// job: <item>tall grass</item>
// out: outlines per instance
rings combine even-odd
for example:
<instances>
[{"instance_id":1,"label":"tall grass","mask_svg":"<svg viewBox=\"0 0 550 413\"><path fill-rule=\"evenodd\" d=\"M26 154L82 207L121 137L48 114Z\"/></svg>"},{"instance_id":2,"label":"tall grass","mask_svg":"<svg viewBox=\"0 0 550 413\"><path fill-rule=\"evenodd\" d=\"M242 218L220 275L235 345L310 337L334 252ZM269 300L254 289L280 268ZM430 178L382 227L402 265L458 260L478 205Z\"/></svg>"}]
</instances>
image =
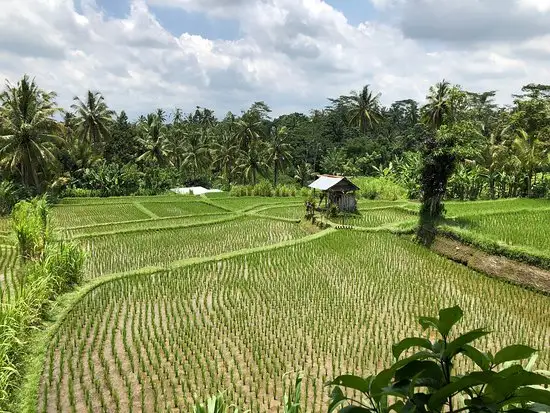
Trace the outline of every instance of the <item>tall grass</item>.
<instances>
[{"instance_id":1,"label":"tall grass","mask_svg":"<svg viewBox=\"0 0 550 413\"><path fill-rule=\"evenodd\" d=\"M42 199L36 199L29 202L25 201L16 205L12 214L13 228L18 244L18 252L23 263L16 283L13 287L13 293L0 295L0 411L10 411L10 405L14 391L18 385L30 332L41 322L50 301L54 299L57 295L66 291L81 280L84 266L85 254L77 244L64 242L57 243L51 238L52 229L50 225L48 204Z\"/></svg>"}]
</instances>

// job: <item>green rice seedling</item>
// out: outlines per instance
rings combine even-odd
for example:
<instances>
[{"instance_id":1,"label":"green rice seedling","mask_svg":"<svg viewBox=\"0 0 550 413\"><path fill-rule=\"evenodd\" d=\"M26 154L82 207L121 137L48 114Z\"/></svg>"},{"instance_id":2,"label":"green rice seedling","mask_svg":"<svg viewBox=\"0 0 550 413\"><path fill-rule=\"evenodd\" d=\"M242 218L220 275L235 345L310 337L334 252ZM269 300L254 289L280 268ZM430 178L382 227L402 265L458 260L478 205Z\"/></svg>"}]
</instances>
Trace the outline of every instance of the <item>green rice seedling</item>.
<instances>
[{"instance_id":1,"label":"green rice seedling","mask_svg":"<svg viewBox=\"0 0 550 413\"><path fill-rule=\"evenodd\" d=\"M52 209L52 219L56 226L61 228L95 224L109 223L123 221L147 219L151 217L133 204L129 203L127 204L86 205L59 205Z\"/></svg>"},{"instance_id":2,"label":"green rice seedling","mask_svg":"<svg viewBox=\"0 0 550 413\"><path fill-rule=\"evenodd\" d=\"M205 202L195 201L189 202L142 202L141 204L156 215L160 217L171 217L176 216L197 214L212 213L223 213L228 211L219 207L218 207Z\"/></svg>"},{"instance_id":3,"label":"green rice seedling","mask_svg":"<svg viewBox=\"0 0 550 413\"><path fill-rule=\"evenodd\" d=\"M370 228L378 227L384 225L417 220L418 218L416 214L399 208L379 208L377 209L363 209L359 210L358 214L348 214L345 216L341 216L332 220L336 222L347 225Z\"/></svg>"},{"instance_id":4,"label":"green rice seedling","mask_svg":"<svg viewBox=\"0 0 550 413\"><path fill-rule=\"evenodd\" d=\"M83 369L98 380L90 387L95 409L116 410L117 400L123 412L129 397L125 382L130 379L138 409L147 412L162 411L175 407L192 412L197 400L205 400L223 389L226 403L257 411L283 411L285 389L281 384L284 371L302 371L300 409L310 411L325 411L328 399L322 387L327 379L347 373L365 376L392 362L391 344L417 332L416 317L444 307L460 305L465 311L464 329L483 325L496 333L480 339L480 346L492 350L520 342L541 350L536 369L548 369L550 365L550 326L548 322L550 298L482 275L447 260L407 240L388 233L335 231L311 241L269 251L259 252L149 274L124 277L99 286L79 300L60 324L57 336L50 343L45 361L53 366L44 370L43 383L47 383L49 371L53 371L53 384L37 402L39 411L72 411L67 402L57 400L69 391L69 381L57 379L70 376L69 358L86 357L84 362L73 365L75 376ZM89 410L84 389L74 384L76 411ZM466 360L457 359L456 370L468 368ZM399 324L399 329L387 328Z\"/></svg>"},{"instance_id":5,"label":"green rice seedling","mask_svg":"<svg viewBox=\"0 0 550 413\"><path fill-rule=\"evenodd\" d=\"M524 209L534 210L537 209L550 209L550 200L542 199L512 198L514 199L503 199L487 201L462 202L450 201L445 202L446 215L450 217L457 216L474 215L492 213L503 213L516 211Z\"/></svg>"},{"instance_id":6,"label":"green rice seedling","mask_svg":"<svg viewBox=\"0 0 550 413\"><path fill-rule=\"evenodd\" d=\"M245 249L254 246L268 245L305 236L307 232L297 224L251 217L247 217L221 223L178 229L161 229L130 234L110 235L86 238L80 240L88 254L86 277L94 277L104 274L129 271L152 266L162 266L182 259L215 255L226 252Z\"/></svg>"},{"instance_id":7,"label":"green rice seedling","mask_svg":"<svg viewBox=\"0 0 550 413\"><path fill-rule=\"evenodd\" d=\"M301 199L294 197L234 197L230 198L215 198L211 199L211 203L228 209L234 211L245 211L252 210L259 207L272 205L285 204L296 204Z\"/></svg>"},{"instance_id":8,"label":"green rice seedling","mask_svg":"<svg viewBox=\"0 0 550 413\"><path fill-rule=\"evenodd\" d=\"M485 214L470 216L457 221L463 228L494 241L509 245L529 247L550 253L550 238L548 235L550 232L550 210L538 210L524 210L516 212L505 213Z\"/></svg>"}]
</instances>

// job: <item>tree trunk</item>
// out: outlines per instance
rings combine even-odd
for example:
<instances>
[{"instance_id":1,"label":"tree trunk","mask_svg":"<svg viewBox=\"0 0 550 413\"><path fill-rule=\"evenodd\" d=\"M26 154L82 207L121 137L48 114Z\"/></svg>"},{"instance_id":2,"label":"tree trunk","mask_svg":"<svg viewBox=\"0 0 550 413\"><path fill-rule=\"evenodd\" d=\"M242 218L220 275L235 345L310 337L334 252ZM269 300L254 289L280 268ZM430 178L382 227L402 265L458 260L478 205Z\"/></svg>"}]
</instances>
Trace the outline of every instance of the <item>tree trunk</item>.
<instances>
[{"instance_id":1,"label":"tree trunk","mask_svg":"<svg viewBox=\"0 0 550 413\"><path fill-rule=\"evenodd\" d=\"M278 169L277 162L275 162L274 165L274 187L278 186L277 185L278 175Z\"/></svg>"}]
</instances>

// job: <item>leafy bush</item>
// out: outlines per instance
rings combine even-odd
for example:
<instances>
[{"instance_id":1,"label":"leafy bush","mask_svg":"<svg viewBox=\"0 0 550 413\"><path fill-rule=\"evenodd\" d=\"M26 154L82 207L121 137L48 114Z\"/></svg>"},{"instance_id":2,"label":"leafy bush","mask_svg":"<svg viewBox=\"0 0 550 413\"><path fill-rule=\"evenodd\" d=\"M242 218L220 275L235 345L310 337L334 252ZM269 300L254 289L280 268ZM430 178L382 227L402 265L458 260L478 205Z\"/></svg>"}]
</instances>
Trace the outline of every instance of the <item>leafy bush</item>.
<instances>
[{"instance_id":1,"label":"leafy bush","mask_svg":"<svg viewBox=\"0 0 550 413\"><path fill-rule=\"evenodd\" d=\"M357 196L364 198L374 200L388 200L393 201L401 199L406 199L407 194L407 190L389 178L383 177L378 178L370 177L358 177L351 180L360 188Z\"/></svg>"},{"instance_id":2,"label":"leafy bush","mask_svg":"<svg viewBox=\"0 0 550 413\"><path fill-rule=\"evenodd\" d=\"M398 413L413 412L519 412L550 411L550 392L543 387L550 385L550 378L525 368L518 362L532 357L536 350L524 345L513 345L503 348L495 354L484 353L469 344L490 333L481 327L457 336L452 333L453 328L463 315L462 310L457 306L439 311L439 317L419 317L421 328L435 330L439 337L433 340L421 337L408 337L394 345L392 349L396 361L393 365L377 374L364 378L351 375L341 375L327 385L333 386L329 411L383 413L393 411ZM455 376L453 370L458 354L467 357L477 366L478 370ZM361 394L363 399L348 396L342 388ZM423 350L410 354L411 348L420 348Z\"/></svg>"},{"instance_id":3,"label":"leafy bush","mask_svg":"<svg viewBox=\"0 0 550 413\"><path fill-rule=\"evenodd\" d=\"M298 190L294 186L283 184L285 185L277 185L275 188L268 180L264 180L254 186L235 185L230 188L230 195L239 197L246 196L278 197L293 197L297 195Z\"/></svg>"},{"instance_id":4,"label":"leafy bush","mask_svg":"<svg viewBox=\"0 0 550 413\"><path fill-rule=\"evenodd\" d=\"M80 188L66 188L62 193L62 197L79 198L95 197L99 196L99 192L95 190Z\"/></svg>"},{"instance_id":5,"label":"leafy bush","mask_svg":"<svg viewBox=\"0 0 550 413\"><path fill-rule=\"evenodd\" d=\"M76 244L63 242L58 243L52 242L48 202L43 198L27 201L22 201L15 206L12 214L13 226L17 237L19 253L24 263L16 286L17 294L4 296L0 308L0 384L0 411L9 411L9 402L18 383L23 355L26 350L29 333L40 321L50 300L54 299L59 294L65 292L80 281L83 272L85 255L82 249Z\"/></svg>"},{"instance_id":6,"label":"leafy bush","mask_svg":"<svg viewBox=\"0 0 550 413\"><path fill-rule=\"evenodd\" d=\"M68 291L81 282L83 274L84 264L86 255L80 246L71 242L60 242L54 244L48 249L44 263L45 270L50 276L55 285L55 293L61 293Z\"/></svg>"},{"instance_id":7,"label":"leafy bush","mask_svg":"<svg viewBox=\"0 0 550 413\"><path fill-rule=\"evenodd\" d=\"M2 181L0 184L0 215L8 215L19 199L20 193L19 189L10 181Z\"/></svg>"},{"instance_id":8,"label":"leafy bush","mask_svg":"<svg viewBox=\"0 0 550 413\"><path fill-rule=\"evenodd\" d=\"M42 258L48 240L51 235L49 225L49 209L45 198L36 198L31 201L23 201L18 203L14 208L12 215L12 225L17 239L19 252L20 256L25 260L38 260Z\"/></svg>"},{"instance_id":9,"label":"leafy bush","mask_svg":"<svg viewBox=\"0 0 550 413\"><path fill-rule=\"evenodd\" d=\"M253 194L251 195L258 196L270 197L274 195L273 187L271 183L270 182L266 180L262 180L262 181L256 184L253 189Z\"/></svg>"}]
</instances>

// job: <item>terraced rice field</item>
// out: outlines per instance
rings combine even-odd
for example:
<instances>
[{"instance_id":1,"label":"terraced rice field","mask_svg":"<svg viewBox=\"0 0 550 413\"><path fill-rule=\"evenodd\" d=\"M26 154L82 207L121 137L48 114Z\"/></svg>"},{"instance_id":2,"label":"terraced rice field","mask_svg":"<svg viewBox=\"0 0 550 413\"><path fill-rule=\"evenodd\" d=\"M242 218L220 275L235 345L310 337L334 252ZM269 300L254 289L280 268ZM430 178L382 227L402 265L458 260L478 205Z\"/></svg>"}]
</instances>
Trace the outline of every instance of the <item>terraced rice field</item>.
<instances>
[{"instance_id":1,"label":"terraced rice field","mask_svg":"<svg viewBox=\"0 0 550 413\"><path fill-rule=\"evenodd\" d=\"M390 208L367 209L361 209L358 214L347 216L343 218L334 219L339 223L361 227L372 228L384 225L410 221L414 221L418 219L415 213L403 209L388 207Z\"/></svg>"},{"instance_id":2,"label":"terraced rice field","mask_svg":"<svg viewBox=\"0 0 550 413\"><path fill-rule=\"evenodd\" d=\"M468 202L447 202L445 205L447 211L447 215L451 217L456 216L475 215L493 213L506 213L519 210L526 209L532 210L537 209L550 209L550 200L540 199L501 199L503 200Z\"/></svg>"},{"instance_id":3,"label":"terraced rice field","mask_svg":"<svg viewBox=\"0 0 550 413\"><path fill-rule=\"evenodd\" d=\"M100 411L106 406L113 411L137 411L189 411L194 395L206 396L225 388L230 399L255 411L277 411L282 397L281 377L287 371L304 371L305 411L321 411L327 400L322 384L328 379L342 373L367 374L391 361L391 343L417 331L415 316L434 313L441 306L460 304L468 315L463 328L483 325L501 333L493 335L484 343L491 349L517 342L528 343L543 350L541 363L548 365L550 354L547 347L550 337L548 297L495 281L434 255L418 246L389 234L348 233L337 232L306 244L151 275L125 278L102 287L79 302L55 337L46 362L39 404L40 411L70 411L75 404L77 410Z\"/></svg>"},{"instance_id":4,"label":"terraced rice field","mask_svg":"<svg viewBox=\"0 0 550 413\"><path fill-rule=\"evenodd\" d=\"M504 243L509 245L530 247L542 251L550 252L550 210L527 210L497 214L486 214L469 216L461 222L463 227L468 230L482 235L491 240Z\"/></svg>"},{"instance_id":5,"label":"terraced rice field","mask_svg":"<svg viewBox=\"0 0 550 413\"><path fill-rule=\"evenodd\" d=\"M284 198L266 197L243 197L225 198L215 197L210 200L214 204L228 209L234 211L238 211L251 210L260 206L284 204L294 204L299 203L303 204L303 199L299 197L288 197Z\"/></svg>"},{"instance_id":6,"label":"terraced rice field","mask_svg":"<svg viewBox=\"0 0 550 413\"><path fill-rule=\"evenodd\" d=\"M189 412L194 401L224 390L230 401L254 412L278 412L283 398L283 375L287 372L304 372L302 407L305 412L326 411L327 391L322 384L340 373L370 374L391 362L391 344L405 336L419 334L416 316L434 314L440 307L458 304L466 311L462 329L484 326L496 332L479 343L490 351L512 343L525 343L541 350L536 367L550 370L550 298L482 275L436 255L407 238L379 230L381 226L415 219L415 215L396 206L404 203L360 202L361 213L354 225L378 231L320 230L296 221L305 213L301 198L209 198L220 210L195 198L175 199L171 197L121 198L116 202L59 205L53 212L65 235L77 239L89 252L85 285L95 285L71 303L71 308L51 331L39 381L31 382L37 399L32 401L38 412ZM484 233L499 225L512 233L513 219L500 213L501 223L477 223ZM544 218L518 215L523 225L543 225ZM13 260L0 249L0 268L14 267ZM480 207L463 203L451 206L466 215ZM503 206L488 202L485 207L496 211ZM525 204L512 200L510 208Z\"/></svg>"},{"instance_id":7,"label":"terraced rice field","mask_svg":"<svg viewBox=\"0 0 550 413\"><path fill-rule=\"evenodd\" d=\"M87 205L63 205L58 207L53 210L52 218L54 223L60 227L69 227L96 224L113 223L123 221L140 220L152 217L130 202L122 204L109 204Z\"/></svg>"},{"instance_id":8,"label":"terraced rice field","mask_svg":"<svg viewBox=\"0 0 550 413\"><path fill-rule=\"evenodd\" d=\"M8 245L0 245L0 304L6 299L16 293L17 287L19 284L19 274L17 270L19 266L19 260L16 249Z\"/></svg>"},{"instance_id":9,"label":"terraced rice field","mask_svg":"<svg viewBox=\"0 0 550 413\"><path fill-rule=\"evenodd\" d=\"M278 243L306 236L308 233L298 225L286 222L250 217L230 219L220 223L184 228L172 228L152 230L144 230L128 235L124 233L120 234L90 237L81 239L89 256L87 274L92 278L100 275L135 270L145 267L156 266L162 266L176 261L194 257L212 256L232 251Z\"/></svg>"},{"instance_id":10,"label":"terraced rice field","mask_svg":"<svg viewBox=\"0 0 550 413\"><path fill-rule=\"evenodd\" d=\"M202 202L193 201L191 202L142 202L141 205L159 217L170 217L186 215L210 213L218 213L227 212L227 210Z\"/></svg>"}]
</instances>

